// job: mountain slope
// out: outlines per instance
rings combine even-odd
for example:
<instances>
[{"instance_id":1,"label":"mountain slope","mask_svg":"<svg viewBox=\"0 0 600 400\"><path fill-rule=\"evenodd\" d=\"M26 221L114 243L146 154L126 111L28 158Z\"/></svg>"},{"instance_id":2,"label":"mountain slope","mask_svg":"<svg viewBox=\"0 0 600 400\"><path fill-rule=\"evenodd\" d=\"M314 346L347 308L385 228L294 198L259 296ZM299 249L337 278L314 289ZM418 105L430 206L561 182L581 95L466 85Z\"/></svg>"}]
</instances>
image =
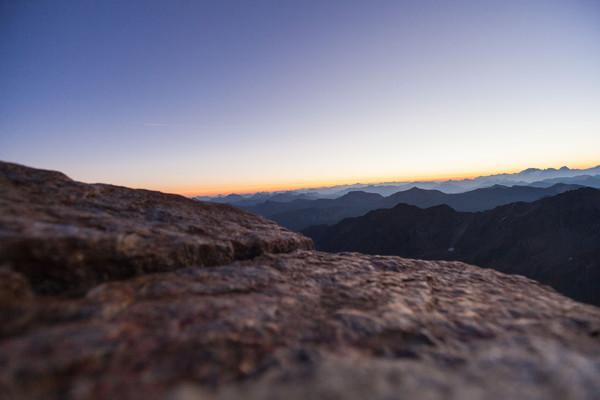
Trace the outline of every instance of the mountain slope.
<instances>
[{"instance_id":1,"label":"mountain slope","mask_svg":"<svg viewBox=\"0 0 600 400\"><path fill-rule=\"evenodd\" d=\"M444 205L425 209L401 204L392 209L382 209L373 211L362 217L346 219L333 226L317 226L306 229L302 232L312 238L317 249L328 251L357 251L372 254L390 254L414 258L458 260L511 273L521 274L550 285L561 292L581 301L600 304L600 189L583 188L529 203L513 203L482 212L470 213L458 212Z\"/></svg>"}]
</instances>

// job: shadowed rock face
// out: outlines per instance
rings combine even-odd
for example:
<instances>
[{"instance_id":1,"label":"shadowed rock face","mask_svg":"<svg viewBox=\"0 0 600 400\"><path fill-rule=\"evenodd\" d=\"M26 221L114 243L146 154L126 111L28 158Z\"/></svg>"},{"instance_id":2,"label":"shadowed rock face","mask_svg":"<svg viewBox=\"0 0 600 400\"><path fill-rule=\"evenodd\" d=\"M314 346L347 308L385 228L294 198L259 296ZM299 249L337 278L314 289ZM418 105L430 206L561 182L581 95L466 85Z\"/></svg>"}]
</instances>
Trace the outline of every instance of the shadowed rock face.
<instances>
[{"instance_id":1,"label":"shadowed rock face","mask_svg":"<svg viewBox=\"0 0 600 400\"><path fill-rule=\"evenodd\" d=\"M313 249L311 240L282 228L270 221L227 205L195 201L181 196L145 190L137 190L102 184L89 185L73 181L59 172L38 170L8 163L0 163L0 259L12 268L25 274L36 291L42 293L57 293L67 290L88 288L97 283L152 272L173 270L185 266L198 266L226 264L239 259L248 259L264 253L288 252L295 249Z\"/></svg>"},{"instance_id":2,"label":"shadowed rock face","mask_svg":"<svg viewBox=\"0 0 600 400\"><path fill-rule=\"evenodd\" d=\"M534 281L456 262L410 260L398 257L347 253L333 254L300 249L311 242L245 213L214 206L224 226L236 226L242 217L269 231L263 237L300 248L294 252L271 254L266 244L260 256L216 266L199 262L174 270L170 263L165 272L143 273L126 279L94 284L90 282L76 291L49 295L30 284L26 268L18 268L9 251L1 252L0 285L0 398L37 399L309 399L405 399L597 399L600 392L600 309L575 302ZM177 228L185 218L176 218L195 207L178 197L163 195L173 203L161 226L179 234L178 240L193 240ZM73 223L67 217L79 212L77 200L54 217L53 223L84 241L88 234L86 222ZM123 214L98 206L98 215L110 214L117 226L142 228L149 222L144 218L135 219L135 207ZM69 262L73 250L47 234L55 255L50 266ZM165 255L178 253L167 240L155 243ZM91 245L79 248L84 260L92 259L96 249ZM136 198L149 193L109 187L116 192ZM29 224L46 221L47 213L30 214ZM155 257L149 247L138 250L136 257ZM45 205L63 198L58 186ZM60 178L68 187L95 188ZM199 203L198 213L209 212L211 205ZM126 252L114 263L129 265ZM40 183L28 183L31 193ZM118 228L104 234L118 236Z\"/></svg>"}]
</instances>

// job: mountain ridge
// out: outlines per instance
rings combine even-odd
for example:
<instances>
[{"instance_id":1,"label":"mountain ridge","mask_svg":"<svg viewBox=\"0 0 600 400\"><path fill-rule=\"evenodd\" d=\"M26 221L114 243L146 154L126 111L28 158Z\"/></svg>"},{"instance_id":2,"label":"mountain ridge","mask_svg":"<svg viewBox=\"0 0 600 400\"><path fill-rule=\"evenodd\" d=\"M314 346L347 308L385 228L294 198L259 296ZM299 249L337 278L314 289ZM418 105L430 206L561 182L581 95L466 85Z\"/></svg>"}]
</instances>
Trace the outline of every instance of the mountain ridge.
<instances>
[{"instance_id":1,"label":"mountain ridge","mask_svg":"<svg viewBox=\"0 0 600 400\"><path fill-rule=\"evenodd\" d=\"M481 211L512 202L517 201L533 201L565 191L581 187L582 186L557 183L548 187L514 186L508 187L500 185L454 194L449 194L436 190L413 188L384 197L376 193L360 192L350 192L336 199L296 200L286 203L269 201L251 206L238 206L246 210L266 217L291 230L299 231L311 225L318 225L323 224L330 225L338 222L344 218L361 216L369 211L382 208L391 208L400 203L404 203L424 207L447 204L459 211ZM349 193L355 194L348 198Z\"/></svg>"}]
</instances>

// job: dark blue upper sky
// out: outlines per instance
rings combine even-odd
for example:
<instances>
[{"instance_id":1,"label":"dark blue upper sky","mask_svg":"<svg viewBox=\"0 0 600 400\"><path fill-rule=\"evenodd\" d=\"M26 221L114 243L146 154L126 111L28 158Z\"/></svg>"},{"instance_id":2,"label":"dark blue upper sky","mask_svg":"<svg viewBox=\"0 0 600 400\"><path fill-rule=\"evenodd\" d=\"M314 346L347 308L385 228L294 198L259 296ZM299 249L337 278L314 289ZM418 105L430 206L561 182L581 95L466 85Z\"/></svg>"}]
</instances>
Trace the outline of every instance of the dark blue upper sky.
<instances>
[{"instance_id":1,"label":"dark blue upper sky","mask_svg":"<svg viewBox=\"0 0 600 400\"><path fill-rule=\"evenodd\" d=\"M184 192L249 190L288 186L476 174L529 167L583 166L600 163L600 3L596 1L325 1L2 1L0 15L0 159L60 170L79 180L98 181Z\"/></svg>"}]
</instances>

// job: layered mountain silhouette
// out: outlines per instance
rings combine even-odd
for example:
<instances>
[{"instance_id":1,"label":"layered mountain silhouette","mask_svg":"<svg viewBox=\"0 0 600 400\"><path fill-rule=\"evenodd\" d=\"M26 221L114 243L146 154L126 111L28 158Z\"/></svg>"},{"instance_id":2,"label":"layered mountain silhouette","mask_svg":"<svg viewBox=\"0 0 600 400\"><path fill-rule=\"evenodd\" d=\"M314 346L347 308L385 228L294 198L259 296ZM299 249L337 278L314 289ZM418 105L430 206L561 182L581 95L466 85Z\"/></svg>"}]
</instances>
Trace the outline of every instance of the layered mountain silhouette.
<instances>
[{"instance_id":1,"label":"layered mountain silhouette","mask_svg":"<svg viewBox=\"0 0 600 400\"><path fill-rule=\"evenodd\" d=\"M551 178L538 181L529 184L529 186L538 187L548 187L558 183L572 184L586 186L595 188L600 189L600 175L580 175L575 177L565 178Z\"/></svg>"},{"instance_id":2,"label":"layered mountain silhouette","mask_svg":"<svg viewBox=\"0 0 600 400\"><path fill-rule=\"evenodd\" d=\"M409 258L458 260L508 273L520 274L544 283L577 300L600 305L600 190L589 188L581 188L529 203L521 202L512 203L482 212L460 212L447 205L440 205L423 209L412 205L400 204L391 209L378 209L360 217L346 219L332 226L312 226L301 232L312 238L317 249L331 252L354 251L370 254L398 255Z\"/></svg>"},{"instance_id":3,"label":"layered mountain silhouette","mask_svg":"<svg viewBox=\"0 0 600 400\"><path fill-rule=\"evenodd\" d=\"M353 191L362 191L387 196L416 187L421 189L432 190L439 190L445 193L460 193L496 185L509 186L522 186L549 187L556 183L575 184L592 187L600 188L600 166L584 169L571 169L567 167L542 169L534 168L529 168L517 173L504 173L457 180L453 179L442 181L416 181L388 182L373 184L360 184L340 185L328 187L308 188L274 192L260 192L248 194L239 194L211 196L198 196L194 199L229 204L237 206L248 206L258 204L268 200L286 202L298 199L315 199L319 198L334 199L341 197Z\"/></svg>"},{"instance_id":4,"label":"layered mountain silhouette","mask_svg":"<svg viewBox=\"0 0 600 400\"><path fill-rule=\"evenodd\" d=\"M299 231L309 226L322 224L331 225L340 221L345 218L361 216L370 211L383 208L391 208L400 203L405 203L423 208L437 205L446 204L458 211L480 211L490 209L500 205L518 201L533 201L577 188L582 186L558 183L548 187L514 186L510 187L498 185L488 188L484 188L456 194L449 194L436 190L430 190L415 188L398 192L387 197L374 193L359 191L350 192L341 197L334 199L298 199L288 202L268 200L259 204L249 205L237 204L241 208L266 217L289 229Z\"/></svg>"}]
</instances>

